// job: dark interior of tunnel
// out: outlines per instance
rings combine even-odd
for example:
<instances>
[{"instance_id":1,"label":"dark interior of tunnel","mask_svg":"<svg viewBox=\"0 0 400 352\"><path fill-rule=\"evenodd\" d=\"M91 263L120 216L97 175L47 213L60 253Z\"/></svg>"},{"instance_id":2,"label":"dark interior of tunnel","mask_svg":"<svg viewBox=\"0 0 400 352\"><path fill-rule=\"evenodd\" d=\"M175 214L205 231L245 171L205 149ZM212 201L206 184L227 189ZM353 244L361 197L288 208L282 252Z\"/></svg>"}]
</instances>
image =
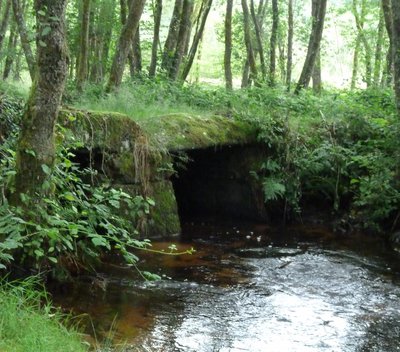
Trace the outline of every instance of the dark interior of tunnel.
<instances>
[{"instance_id":1,"label":"dark interior of tunnel","mask_svg":"<svg viewBox=\"0 0 400 352\"><path fill-rule=\"evenodd\" d=\"M189 159L184 166L177 166L179 159L175 160L177 173L172 180L177 201L180 219L183 224L190 221L201 219L206 219L212 221L220 220L251 221L265 221L267 217L260 185L250 173L254 160L259 154L256 148L239 146L228 146L226 147L191 150L186 152Z\"/></svg>"}]
</instances>

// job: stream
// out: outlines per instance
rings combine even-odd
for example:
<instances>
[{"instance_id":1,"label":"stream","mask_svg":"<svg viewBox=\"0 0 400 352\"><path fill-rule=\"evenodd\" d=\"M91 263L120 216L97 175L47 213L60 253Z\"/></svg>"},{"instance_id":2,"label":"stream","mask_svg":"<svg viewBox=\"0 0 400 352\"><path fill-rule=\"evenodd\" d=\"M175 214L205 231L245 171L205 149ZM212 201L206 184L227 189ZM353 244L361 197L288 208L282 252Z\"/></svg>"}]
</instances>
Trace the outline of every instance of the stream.
<instances>
[{"instance_id":1,"label":"stream","mask_svg":"<svg viewBox=\"0 0 400 352\"><path fill-rule=\"evenodd\" d=\"M229 224L213 225L202 223L190 223L185 225L183 238L176 243L179 249L196 248L196 254L177 257L142 254L141 267L164 276L164 281L148 282L138 279L136 273L112 266L94 278L83 279L71 289L54 292L54 302L78 314L89 335L99 340L107 340L115 346L123 344L127 351L203 352L224 351L279 352L370 352L400 352L400 257L380 240L363 235L336 235L319 226L295 226L284 230L257 224L244 224L233 226ZM171 243L153 243L155 249L167 248Z\"/></svg>"}]
</instances>

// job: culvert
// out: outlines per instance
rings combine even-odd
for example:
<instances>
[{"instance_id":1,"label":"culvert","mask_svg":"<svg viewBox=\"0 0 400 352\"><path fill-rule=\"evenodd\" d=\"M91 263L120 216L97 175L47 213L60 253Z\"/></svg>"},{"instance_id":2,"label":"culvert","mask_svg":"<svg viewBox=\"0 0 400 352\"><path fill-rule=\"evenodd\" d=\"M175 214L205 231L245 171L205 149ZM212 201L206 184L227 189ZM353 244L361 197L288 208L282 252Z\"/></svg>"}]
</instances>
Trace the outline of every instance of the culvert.
<instances>
[{"instance_id":1,"label":"culvert","mask_svg":"<svg viewBox=\"0 0 400 352\"><path fill-rule=\"evenodd\" d=\"M199 219L217 220L266 221L267 217L261 185L252 174L251 171L258 170L263 159L264 150L258 145L247 146L238 145L190 150L185 152L189 160L183 167L177 167L177 173L172 180L179 211L179 216L182 223Z\"/></svg>"}]
</instances>

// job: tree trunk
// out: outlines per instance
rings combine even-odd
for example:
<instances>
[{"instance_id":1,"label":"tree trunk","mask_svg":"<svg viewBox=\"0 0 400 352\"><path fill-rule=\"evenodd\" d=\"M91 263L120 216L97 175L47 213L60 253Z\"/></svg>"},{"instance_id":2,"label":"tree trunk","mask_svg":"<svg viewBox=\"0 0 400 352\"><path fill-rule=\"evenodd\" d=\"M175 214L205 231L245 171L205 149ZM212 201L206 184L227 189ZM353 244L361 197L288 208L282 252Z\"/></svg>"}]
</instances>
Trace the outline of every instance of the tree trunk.
<instances>
[{"instance_id":1,"label":"tree trunk","mask_svg":"<svg viewBox=\"0 0 400 352\"><path fill-rule=\"evenodd\" d=\"M181 76L181 81L185 81L189 73L196 55L197 49L203 35L206 22L209 13L212 5L213 0L204 0L204 5L203 10L201 14L201 18L200 23L198 29L195 34L193 40L186 63Z\"/></svg>"},{"instance_id":2,"label":"tree trunk","mask_svg":"<svg viewBox=\"0 0 400 352\"><path fill-rule=\"evenodd\" d=\"M250 18L249 11L247 3L247 0L241 0L242 7L243 11L244 31L244 36L247 53L247 57L250 70L250 80L253 80L257 85L257 77L258 75L256 63L254 55L253 47L250 30Z\"/></svg>"},{"instance_id":3,"label":"tree trunk","mask_svg":"<svg viewBox=\"0 0 400 352\"><path fill-rule=\"evenodd\" d=\"M160 32L162 13L162 0L157 0L153 4L154 27L153 33L153 37L151 55L151 60L149 68L149 77L151 78L155 76L157 64L158 48L158 46L160 38Z\"/></svg>"},{"instance_id":4,"label":"tree trunk","mask_svg":"<svg viewBox=\"0 0 400 352\"><path fill-rule=\"evenodd\" d=\"M225 25L225 42L224 63L224 67L226 87L228 90L232 90L233 86L232 71L231 61L232 53L232 26L233 4L233 0L227 0L226 10Z\"/></svg>"},{"instance_id":5,"label":"tree trunk","mask_svg":"<svg viewBox=\"0 0 400 352\"><path fill-rule=\"evenodd\" d=\"M394 83L396 99L397 110L400 117L400 0L392 0L392 10L393 22L392 31L393 49L394 57L393 55L394 77Z\"/></svg>"},{"instance_id":6,"label":"tree trunk","mask_svg":"<svg viewBox=\"0 0 400 352\"><path fill-rule=\"evenodd\" d=\"M18 144L16 168L16 192L13 200L16 204L20 203L19 195L26 194L40 203L41 195L48 193L43 184L48 176L45 166L52 169L55 158L55 144L54 131L67 73L67 52L65 36L65 9L67 0L35 0L35 9L37 21L37 68L26 110L23 117L22 126ZM46 28L51 28L48 33Z\"/></svg>"},{"instance_id":7,"label":"tree trunk","mask_svg":"<svg viewBox=\"0 0 400 352\"><path fill-rule=\"evenodd\" d=\"M313 20L311 32L305 62L298 82L295 91L297 95L300 91L300 90L307 87L311 78L317 55L319 50L322 37L325 16L327 3L327 0L320 0L318 3L316 12L317 16Z\"/></svg>"},{"instance_id":8,"label":"tree trunk","mask_svg":"<svg viewBox=\"0 0 400 352\"><path fill-rule=\"evenodd\" d=\"M358 71L359 59L359 54L361 42L360 36L358 34L357 36L354 49L353 60L353 64L351 82L351 90L354 90L356 87Z\"/></svg>"},{"instance_id":9,"label":"tree trunk","mask_svg":"<svg viewBox=\"0 0 400 352\"><path fill-rule=\"evenodd\" d=\"M134 72L135 76L142 71L142 54L141 49L140 30L140 26L138 26L138 27L135 34L132 45L133 63Z\"/></svg>"},{"instance_id":10,"label":"tree trunk","mask_svg":"<svg viewBox=\"0 0 400 352\"><path fill-rule=\"evenodd\" d=\"M189 35L191 27L191 16L193 12L194 4L194 0L183 0L182 14L179 29L177 44L171 68L168 75L170 79L175 80L177 79L181 65L187 46L187 42Z\"/></svg>"},{"instance_id":11,"label":"tree trunk","mask_svg":"<svg viewBox=\"0 0 400 352\"><path fill-rule=\"evenodd\" d=\"M313 86L313 90L314 94L318 95L321 93L322 89L322 83L321 66L321 62L320 51L319 49L315 62L312 76Z\"/></svg>"},{"instance_id":12,"label":"tree trunk","mask_svg":"<svg viewBox=\"0 0 400 352\"><path fill-rule=\"evenodd\" d=\"M375 55L373 75L373 83L375 87L378 87L380 83L381 70L382 64L382 49L384 41L384 21L383 10L381 6L378 27L378 33L375 50Z\"/></svg>"},{"instance_id":13,"label":"tree trunk","mask_svg":"<svg viewBox=\"0 0 400 352\"><path fill-rule=\"evenodd\" d=\"M319 49L316 57L312 76L313 86L313 90L314 94L320 94L322 89L321 65L321 50ZM318 10L316 1L312 1L312 17L315 18L317 17L317 12Z\"/></svg>"},{"instance_id":14,"label":"tree trunk","mask_svg":"<svg viewBox=\"0 0 400 352\"><path fill-rule=\"evenodd\" d=\"M271 32L270 45L270 62L269 81L269 85L274 87L276 78L276 55L277 37L279 21L279 17L278 0L272 0L272 13L273 19Z\"/></svg>"},{"instance_id":15,"label":"tree trunk","mask_svg":"<svg viewBox=\"0 0 400 352\"><path fill-rule=\"evenodd\" d=\"M265 62L265 58L262 40L261 25L260 27L259 19L255 11L254 0L251 0L250 7L251 16L254 24L255 32L257 43L257 47L260 58L260 62L262 75L262 79L265 80L267 73Z\"/></svg>"},{"instance_id":16,"label":"tree trunk","mask_svg":"<svg viewBox=\"0 0 400 352\"><path fill-rule=\"evenodd\" d=\"M82 91L84 83L87 81L88 75L88 70L89 48L89 40L90 18L90 14L91 0L83 0L83 5L81 23L80 49L79 60L77 70L77 75L76 82L78 90Z\"/></svg>"},{"instance_id":17,"label":"tree trunk","mask_svg":"<svg viewBox=\"0 0 400 352\"><path fill-rule=\"evenodd\" d=\"M367 9L366 10L366 5L365 0L361 0L361 14L358 13L357 4L358 6L357 0L353 0L353 8L352 9L354 17L355 17L356 27L360 37L361 42L363 43L365 56L365 81L368 88L371 84L372 74L372 64L371 49L367 38L365 34L364 27L365 18Z\"/></svg>"},{"instance_id":18,"label":"tree trunk","mask_svg":"<svg viewBox=\"0 0 400 352\"><path fill-rule=\"evenodd\" d=\"M162 58L162 62L161 66L167 73L170 72L177 44L181 18L183 4L183 0L176 0L175 3L173 12L166 41L165 42Z\"/></svg>"},{"instance_id":19,"label":"tree trunk","mask_svg":"<svg viewBox=\"0 0 400 352\"><path fill-rule=\"evenodd\" d=\"M17 82L21 81L21 59L23 55L22 50L20 49L16 50L14 51L16 51L15 60L15 66L13 74L13 79L16 83ZM19 37L15 36L15 49L17 46L18 38Z\"/></svg>"},{"instance_id":20,"label":"tree trunk","mask_svg":"<svg viewBox=\"0 0 400 352\"><path fill-rule=\"evenodd\" d=\"M242 76L241 84L241 88L247 88L250 84L250 68L249 59L247 58L244 63L243 65Z\"/></svg>"},{"instance_id":21,"label":"tree trunk","mask_svg":"<svg viewBox=\"0 0 400 352\"><path fill-rule=\"evenodd\" d=\"M16 29L16 25L14 21L11 26L10 34L8 39L7 52L3 74L3 80L5 80L9 77L12 67L16 53L16 49L18 41L18 37Z\"/></svg>"},{"instance_id":22,"label":"tree trunk","mask_svg":"<svg viewBox=\"0 0 400 352\"><path fill-rule=\"evenodd\" d=\"M286 83L288 91L290 91L291 85L292 74L293 52L293 37L294 33L293 14L293 0L289 0L288 7L288 42L287 57L286 78Z\"/></svg>"},{"instance_id":23,"label":"tree trunk","mask_svg":"<svg viewBox=\"0 0 400 352\"><path fill-rule=\"evenodd\" d=\"M9 20L11 11L11 0L7 0L6 5L4 11L4 13L0 27L0 54L2 50L2 47L5 37L6 32L8 25Z\"/></svg>"},{"instance_id":24,"label":"tree trunk","mask_svg":"<svg viewBox=\"0 0 400 352\"><path fill-rule=\"evenodd\" d=\"M386 77L386 83L389 87L392 81L393 75L393 43L392 24L393 22L391 4L391 0L382 0L381 5L382 3L382 8L384 16L385 23L385 27L388 35L389 41L389 46L386 58L386 65L385 69Z\"/></svg>"},{"instance_id":25,"label":"tree trunk","mask_svg":"<svg viewBox=\"0 0 400 352\"><path fill-rule=\"evenodd\" d=\"M146 0L136 0L130 9L128 18L127 18L125 26L122 28L118 43L112 65L109 80L107 85L107 89L108 92L115 88L119 87L121 83L127 57L129 52L131 48L132 41L136 33Z\"/></svg>"},{"instance_id":26,"label":"tree trunk","mask_svg":"<svg viewBox=\"0 0 400 352\"><path fill-rule=\"evenodd\" d=\"M34 80L35 72L35 61L29 41L29 37L27 31L22 9L19 0L12 0L12 4L15 21L16 21L20 37L21 45L24 51L25 56L32 81ZM39 46L43 45L40 41Z\"/></svg>"}]
</instances>

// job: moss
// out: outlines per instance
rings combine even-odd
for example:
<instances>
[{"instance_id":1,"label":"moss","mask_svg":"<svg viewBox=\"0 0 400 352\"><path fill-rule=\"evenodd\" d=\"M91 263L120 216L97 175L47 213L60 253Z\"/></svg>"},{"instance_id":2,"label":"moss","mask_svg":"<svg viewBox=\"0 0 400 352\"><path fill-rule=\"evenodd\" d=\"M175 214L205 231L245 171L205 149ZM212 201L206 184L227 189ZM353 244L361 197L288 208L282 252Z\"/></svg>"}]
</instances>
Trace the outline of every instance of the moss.
<instances>
[{"instance_id":1,"label":"moss","mask_svg":"<svg viewBox=\"0 0 400 352\"><path fill-rule=\"evenodd\" d=\"M176 199L173 187L171 181L159 181L151 184L151 196L154 200L156 204L151 213L151 218L148 229L148 235L151 237L162 237L164 238L175 234L179 234L181 230Z\"/></svg>"},{"instance_id":2,"label":"moss","mask_svg":"<svg viewBox=\"0 0 400 352\"><path fill-rule=\"evenodd\" d=\"M248 124L224 117L220 116L204 117L181 113L180 115L176 113L163 116L148 120L142 124L143 129L154 139L156 144L169 150L170 151L196 149L218 146L244 144L255 142L257 133L255 129Z\"/></svg>"}]
</instances>

